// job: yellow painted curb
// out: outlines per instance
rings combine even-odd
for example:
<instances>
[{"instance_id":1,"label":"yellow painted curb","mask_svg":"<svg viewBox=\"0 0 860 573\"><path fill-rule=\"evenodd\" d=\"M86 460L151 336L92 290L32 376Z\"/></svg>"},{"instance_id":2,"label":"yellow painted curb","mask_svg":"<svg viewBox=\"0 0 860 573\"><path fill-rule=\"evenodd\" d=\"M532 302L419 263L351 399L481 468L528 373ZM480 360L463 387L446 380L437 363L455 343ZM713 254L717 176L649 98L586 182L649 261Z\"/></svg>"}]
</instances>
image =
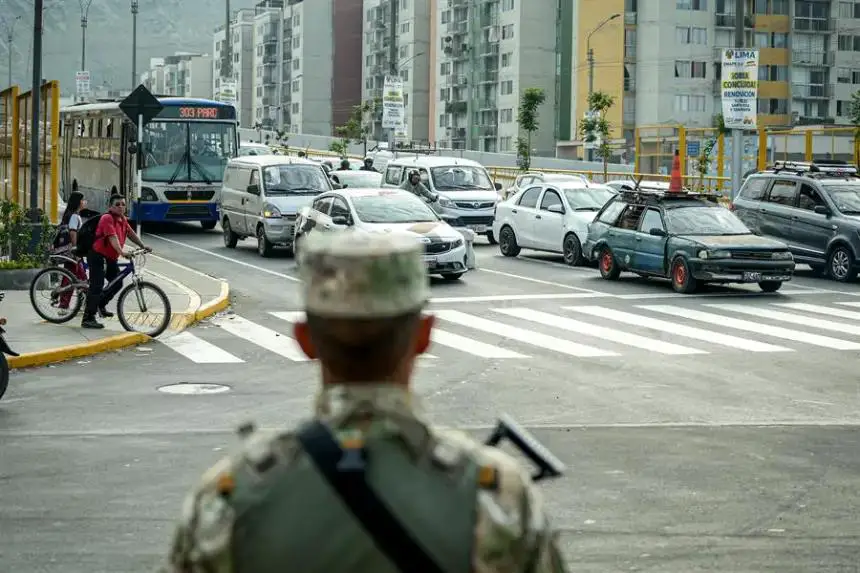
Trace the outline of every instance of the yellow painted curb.
<instances>
[{"instance_id":1,"label":"yellow painted curb","mask_svg":"<svg viewBox=\"0 0 860 573\"><path fill-rule=\"evenodd\" d=\"M181 331L229 307L229 299L230 291L229 284L225 281L221 281L221 292L217 297L204 304L196 311L192 312L174 313L169 326L170 330Z\"/></svg>"},{"instance_id":2,"label":"yellow painted curb","mask_svg":"<svg viewBox=\"0 0 860 573\"><path fill-rule=\"evenodd\" d=\"M7 357L10 369L19 369L46 365L133 346L146 343L153 339L147 335L138 333L125 332L97 340L57 348L22 354L17 357Z\"/></svg>"}]
</instances>

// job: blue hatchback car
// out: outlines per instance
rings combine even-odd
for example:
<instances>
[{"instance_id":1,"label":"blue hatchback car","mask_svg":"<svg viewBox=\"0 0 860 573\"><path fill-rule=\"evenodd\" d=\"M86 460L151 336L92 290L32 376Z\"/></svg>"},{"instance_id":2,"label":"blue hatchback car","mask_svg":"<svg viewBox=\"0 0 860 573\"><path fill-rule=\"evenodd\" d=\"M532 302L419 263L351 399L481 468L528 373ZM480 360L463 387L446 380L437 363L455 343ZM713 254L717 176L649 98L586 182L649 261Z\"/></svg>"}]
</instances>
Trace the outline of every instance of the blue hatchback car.
<instances>
[{"instance_id":1,"label":"blue hatchback car","mask_svg":"<svg viewBox=\"0 0 860 573\"><path fill-rule=\"evenodd\" d=\"M591 261L597 261L602 278L616 280L622 271L629 271L647 277L669 278L675 291L681 293L693 293L703 283L757 283L764 292L774 292L793 277L795 263L787 245L778 241L754 235L732 212L718 204L717 196L682 192L660 192L636 190L622 192L605 205L588 227L588 235L583 250Z\"/></svg>"}]
</instances>

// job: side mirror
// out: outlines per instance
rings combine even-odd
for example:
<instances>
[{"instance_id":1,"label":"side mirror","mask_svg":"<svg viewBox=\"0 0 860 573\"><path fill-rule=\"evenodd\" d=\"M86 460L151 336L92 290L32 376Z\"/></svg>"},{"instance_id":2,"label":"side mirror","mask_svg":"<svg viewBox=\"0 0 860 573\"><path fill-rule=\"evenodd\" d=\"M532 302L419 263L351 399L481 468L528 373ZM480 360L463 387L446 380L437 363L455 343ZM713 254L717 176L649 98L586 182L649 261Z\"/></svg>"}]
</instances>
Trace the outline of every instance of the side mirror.
<instances>
[{"instance_id":1,"label":"side mirror","mask_svg":"<svg viewBox=\"0 0 860 573\"><path fill-rule=\"evenodd\" d=\"M348 185L346 184L342 184L341 187L343 189L348 188Z\"/></svg>"},{"instance_id":2,"label":"side mirror","mask_svg":"<svg viewBox=\"0 0 860 573\"><path fill-rule=\"evenodd\" d=\"M137 143L135 142L130 142L127 146L127 152L131 155L133 155L137 153L138 149Z\"/></svg>"},{"instance_id":3,"label":"side mirror","mask_svg":"<svg viewBox=\"0 0 860 573\"><path fill-rule=\"evenodd\" d=\"M343 226L349 226L349 218L345 216L336 216L331 218L334 225Z\"/></svg>"},{"instance_id":4,"label":"side mirror","mask_svg":"<svg viewBox=\"0 0 860 573\"><path fill-rule=\"evenodd\" d=\"M659 237L663 237L667 236L667 232L663 229L659 228L651 228L649 232L651 236Z\"/></svg>"},{"instance_id":5,"label":"side mirror","mask_svg":"<svg viewBox=\"0 0 860 573\"><path fill-rule=\"evenodd\" d=\"M562 205L558 204L553 204L547 208L547 211L550 212L559 214L563 214L566 212L565 211Z\"/></svg>"},{"instance_id":6,"label":"side mirror","mask_svg":"<svg viewBox=\"0 0 860 573\"><path fill-rule=\"evenodd\" d=\"M256 195L260 195L260 188L258 184L252 184L247 187L246 191L250 194Z\"/></svg>"},{"instance_id":7,"label":"side mirror","mask_svg":"<svg viewBox=\"0 0 860 573\"><path fill-rule=\"evenodd\" d=\"M822 205L818 205L814 207L814 213L819 214L826 215L830 215L831 213L830 209L826 206Z\"/></svg>"},{"instance_id":8,"label":"side mirror","mask_svg":"<svg viewBox=\"0 0 860 573\"><path fill-rule=\"evenodd\" d=\"M500 191L502 190L502 186L501 183L495 182L494 185L495 190Z\"/></svg>"}]
</instances>

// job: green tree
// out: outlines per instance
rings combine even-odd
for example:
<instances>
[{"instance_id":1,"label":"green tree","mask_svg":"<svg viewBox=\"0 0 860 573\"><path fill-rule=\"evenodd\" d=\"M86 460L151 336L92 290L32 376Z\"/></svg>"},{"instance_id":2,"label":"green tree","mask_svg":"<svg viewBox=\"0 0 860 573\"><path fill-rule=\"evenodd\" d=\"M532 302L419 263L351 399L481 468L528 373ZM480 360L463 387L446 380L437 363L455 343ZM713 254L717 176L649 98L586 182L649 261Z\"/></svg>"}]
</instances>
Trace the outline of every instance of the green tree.
<instances>
[{"instance_id":1,"label":"green tree","mask_svg":"<svg viewBox=\"0 0 860 573\"><path fill-rule=\"evenodd\" d=\"M588 98L589 108L596 115L583 119L580 125L580 133L585 143L598 145L594 154L603 160L604 170L604 181L608 181L608 163L611 156L611 148L609 142L609 138L612 126L607 117L608 110L614 105L615 99L604 92L599 91L591 93Z\"/></svg>"},{"instance_id":2,"label":"green tree","mask_svg":"<svg viewBox=\"0 0 860 573\"><path fill-rule=\"evenodd\" d=\"M350 142L363 145L365 156L367 152L367 143L370 133L370 124L367 120L369 115L373 113L375 107L373 102L366 101L361 104L354 106L348 121L343 125L336 128L335 132L345 143L346 148Z\"/></svg>"},{"instance_id":3,"label":"green tree","mask_svg":"<svg viewBox=\"0 0 860 573\"><path fill-rule=\"evenodd\" d=\"M516 144L518 160L521 170L526 171L530 168L531 162L531 145L532 135L539 129L538 114L538 108L546 101L546 95L543 89L537 88L528 88L522 93L520 101L517 120L520 129L526 133L526 138L518 137Z\"/></svg>"},{"instance_id":4,"label":"green tree","mask_svg":"<svg viewBox=\"0 0 860 573\"><path fill-rule=\"evenodd\" d=\"M718 114L713 117L712 126L715 131L714 137L708 140L702 148L701 152L697 160L696 169L699 175L698 190L704 192L704 179L708 172L712 161L712 155L717 143L718 138L722 135L729 133L729 131L725 126L724 118L722 114Z\"/></svg>"},{"instance_id":5,"label":"green tree","mask_svg":"<svg viewBox=\"0 0 860 573\"><path fill-rule=\"evenodd\" d=\"M860 90L859 90L853 94L849 110L849 116L851 123L855 126L854 137L855 157L854 159L855 165L860 165Z\"/></svg>"}]
</instances>

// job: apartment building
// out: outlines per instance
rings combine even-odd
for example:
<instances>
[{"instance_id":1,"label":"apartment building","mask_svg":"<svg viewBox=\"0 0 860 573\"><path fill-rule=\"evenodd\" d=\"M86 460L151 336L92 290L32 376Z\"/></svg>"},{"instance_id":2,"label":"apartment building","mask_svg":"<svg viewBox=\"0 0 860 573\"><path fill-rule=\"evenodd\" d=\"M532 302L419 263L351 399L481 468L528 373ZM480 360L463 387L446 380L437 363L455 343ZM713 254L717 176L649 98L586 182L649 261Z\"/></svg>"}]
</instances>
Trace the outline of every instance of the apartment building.
<instances>
[{"instance_id":1,"label":"apartment building","mask_svg":"<svg viewBox=\"0 0 860 573\"><path fill-rule=\"evenodd\" d=\"M230 23L230 39L228 43L224 25L216 28L213 40L213 52L216 56L213 62L213 95L214 99L235 104L241 128L253 128L255 123L254 106L255 82L255 51L254 24L256 15L254 9L243 9L235 12Z\"/></svg>"},{"instance_id":2,"label":"apartment building","mask_svg":"<svg viewBox=\"0 0 860 573\"><path fill-rule=\"evenodd\" d=\"M632 149L635 126L665 124L710 127L721 110L720 85L722 52L735 44L736 0L577 0L566 16L574 21L569 61L569 77L561 73L562 94L569 79L570 113L565 113L560 130L559 144L559 156L576 157L581 151L577 126L588 106L588 46L594 50L594 89L606 92L617 99L609 118L614 127L613 137L623 138ZM759 125L773 127L848 123L848 106L851 96L860 86L860 0L745 0L744 14L745 46L759 48Z\"/></svg>"},{"instance_id":3,"label":"apartment building","mask_svg":"<svg viewBox=\"0 0 860 573\"><path fill-rule=\"evenodd\" d=\"M254 88L254 122L266 129L282 129L285 124L284 119L282 96L282 45L284 17L284 0L267 0L255 6L254 33L254 67L255 71Z\"/></svg>"},{"instance_id":4,"label":"apartment building","mask_svg":"<svg viewBox=\"0 0 860 573\"><path fill-rule=\"evenodd\" d=\"M178 53L174 55L161 58L151 58L149 69L141 75L140 81L153 93L183 97L206 98L212 98L212 57L202 54Z\"/></svg>"},{"instance_id":5,"label":"apartment building","mask_svg":"<svg viewBox=\"0 0 860 573\"><path fill-rule=\"evenodd\" d=\"M431 103L431 137L442 145L457 149L472 149L490 152L514 152L520 132L516 117L521 95L527 88L542 88L547 98L539 110L540 128L531 140L534 154L553 154L555 140L554 117L556 105L557 40L555 31L559 7L559 0L454 0L439 0L435 5L434 47L437 51L431 81L433 96Z\"/></svg>"},{"instance_id":6,"label":"apartment building","mask_svg":"<svg viewBox=\"0 0 860 573\"><path fill-rule=\"evenodd\" d=\"M435 10L431 10L436 0L364 0L363 7L364 19L362 80L364 101L376 102L381 98L386 75L399 75L403 83L405 120L405 128L398 134L400 138L411 141L430 141L431 67L436 58L435 44L431 43L431 34L434 29L431 18L435 16ZM381 108L369 119L374 136L378 139L388 139L381 126Z\"/></svg>"}]
</instances>

